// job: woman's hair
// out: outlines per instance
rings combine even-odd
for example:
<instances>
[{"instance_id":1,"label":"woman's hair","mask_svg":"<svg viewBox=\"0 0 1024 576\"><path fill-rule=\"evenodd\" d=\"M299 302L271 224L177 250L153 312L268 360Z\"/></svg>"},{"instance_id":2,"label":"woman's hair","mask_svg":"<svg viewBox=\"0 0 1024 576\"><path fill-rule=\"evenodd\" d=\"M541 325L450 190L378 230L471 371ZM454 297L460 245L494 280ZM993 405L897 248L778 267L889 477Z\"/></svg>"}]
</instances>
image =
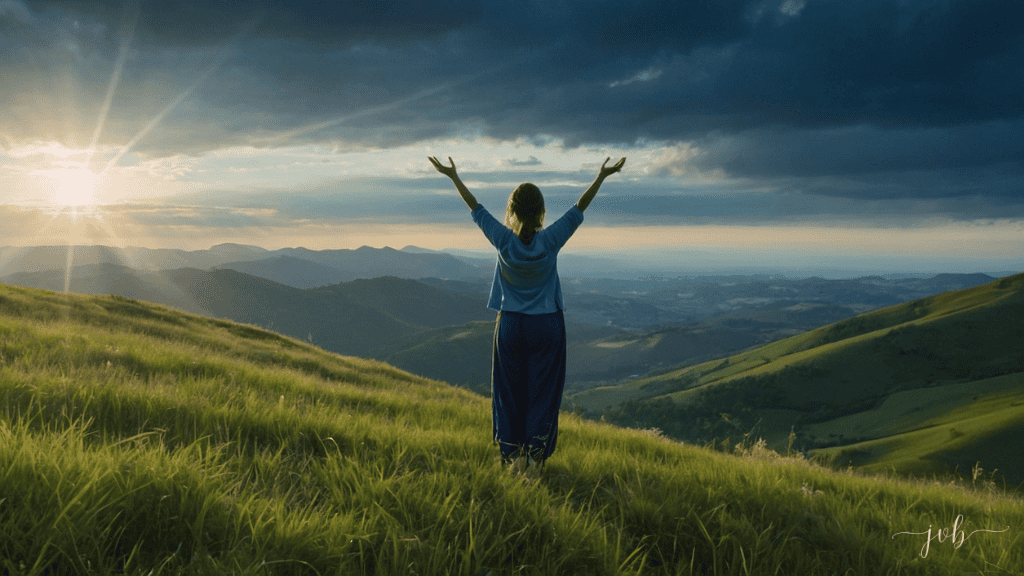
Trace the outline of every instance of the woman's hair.
<instances>
[{"instance_id":1,"label":"woman's hair","mask_svg":"<svg viewBox=\"0 0 1024 576\"><path fill-rule=\"evenodd\" d=\"M545 210L543 197L538 187L531 183L523 183L514 190L509 197L507 206L505 223L524 244L530 244L536 232L541 229L545 214Z\"/></svg>"}]
</instances>

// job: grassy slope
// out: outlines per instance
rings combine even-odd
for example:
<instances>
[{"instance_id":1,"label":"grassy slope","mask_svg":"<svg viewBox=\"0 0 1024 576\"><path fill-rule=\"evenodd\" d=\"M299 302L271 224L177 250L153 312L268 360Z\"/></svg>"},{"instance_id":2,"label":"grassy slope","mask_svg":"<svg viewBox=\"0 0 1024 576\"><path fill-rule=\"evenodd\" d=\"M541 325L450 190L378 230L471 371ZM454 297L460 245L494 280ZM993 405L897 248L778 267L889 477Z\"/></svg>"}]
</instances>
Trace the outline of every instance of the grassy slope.
<instances>
[{"instance_id":1,"label":"grassy slope","mask_svg":"<svg viewBox=\"0 0 1024 576\"><path fill-rule=\"evenodd\" d=\"M730 357L727 363L712 362L655 377L650 382L681 381L696 377L697 386L672 394L673 399L684 401L702 387L721 384L740 378L777 374L790 367L803 366L811 376L787 382L782 392L790 403L798 404L811 400L839 403L900 389L925 387L941 380L979 379L1005 369L1024 370L1020 346L1021 326L1005 319L1019 317L1024 308L1024 273L967 290L944 293L865 314ZM820 382L834 375L827 390L823 390ZM857 386L835 386L844 382L853 382Z\"/></svg>"},{"instance_id":2,"label":"grassy slope","mask_svg":"<svg viewBox=\"0 0 1024 576\"><path fill-rule=\"evenodd\" d=\"M0 285L0 569L7 573L250 574L690 574L913 574L952 573L1019 574L1024 561L1022 502L992 492L951 485L885 481L832 472L755 448L740 456L725 455L563 415L558 452L537 484L514 478L499 466L490 439L489 402L467 391L410 375L380 363L333 355L297 341L243 325L183 314L163 307L115 297L70 296ZM933 540L927 557L920 557L924 537L894 533L951 525L958 514L970 522L967 529L1011 530L1000 533L975 533L960 548Z\"/></svg>"},{"instance_id":3,"label":"grassy slope","mask_svg":"<svg viewBox=\"0 0 1024 576\"><path fill-rule=\"evenodd\" d=\"M970 383L970 387L952 384L953 392L942 399L923 398L913 407L910 419L889 419L895 430L908 430L879 438L834 448L819 450L815 453L833 458L838 466L855 465L871 471L894 470L903 474L924 474L945 472L952 468L972 475L976 466L997 466L988 472L993 475L997 473L1013 482L1024 477L1024 462L1020 457L1020 442L1024 435L1024 374L1018 373ZM883 422L888 414L884 409L878 411L877 421ZM949 397L961 399L956 403L951 402Z\"/></svg>"},{"instance_id":4,"label":"grassy slope","mask_svg":"<svg viewBox=\"0 0 1024 576\"><path fill-rule=\"evenodd\" d=\"M1024 435L1013 419L1024 416L1024 410L1017 410L1004 418L989 410L971 412L974 422L959 433L949 433L949 426L968 418L965 414L947 416L945 432L914 432L922 428L939 426L923 416L936 417L956 407L967 410L974 401L986 406L986 398L1005 389L1019 389L1024 368L1022 324L1007 319L1024 317L1024 275L1018 275L966 290L948 292L869 313L742 353L602 391L607 396L650 398L663 394L677 405L709 405L743 423L737 426L747 431L757 422L757 432L778 446L794 425L808 437L848 444L866 439L888 438L853 447L839 460L873 469L894 468L899 472L925 474L956 469L964 472L980 458L985 466L998 466L1010 483L1024 482L1024 469L1011 464L1019 459L1004 448L1009 439L1017 446ZM840 448L821 452L839 457Z\"/></svg>"}]
</instances>

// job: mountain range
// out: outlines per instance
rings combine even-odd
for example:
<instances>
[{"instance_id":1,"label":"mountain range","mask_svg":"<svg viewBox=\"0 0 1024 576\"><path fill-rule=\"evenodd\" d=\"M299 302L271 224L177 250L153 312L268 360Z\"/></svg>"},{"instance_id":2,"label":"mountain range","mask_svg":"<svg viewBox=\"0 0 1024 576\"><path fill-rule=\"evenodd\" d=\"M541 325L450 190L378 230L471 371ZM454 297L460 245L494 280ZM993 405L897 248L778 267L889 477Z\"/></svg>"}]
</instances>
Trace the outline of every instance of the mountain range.
<instances>
[{"instance_id":1,"label":"mountain range","mask_svg":"<svg viewBox=\"0 0 1024 576\"><path fill-rule=\"evenodd\" d=\"M365 246L357 249L322 250L316 251L303 248L287 248L268 250L259 247L235 244L220 244L205 250L188 251L172 249L155 249L134 247L80 246L0 247L0 277L25 272L47 272L88 265L111 264L147 271L169 270L183 268L207 269L213 267L234 269L301 288L313 287L357 279L390 276L410 278L430 277L445 278L479 278L485 273L479 268L444 252L423 252L415 249L397 250L387 247L378 249Z\"/></svg>"}]
</instances>

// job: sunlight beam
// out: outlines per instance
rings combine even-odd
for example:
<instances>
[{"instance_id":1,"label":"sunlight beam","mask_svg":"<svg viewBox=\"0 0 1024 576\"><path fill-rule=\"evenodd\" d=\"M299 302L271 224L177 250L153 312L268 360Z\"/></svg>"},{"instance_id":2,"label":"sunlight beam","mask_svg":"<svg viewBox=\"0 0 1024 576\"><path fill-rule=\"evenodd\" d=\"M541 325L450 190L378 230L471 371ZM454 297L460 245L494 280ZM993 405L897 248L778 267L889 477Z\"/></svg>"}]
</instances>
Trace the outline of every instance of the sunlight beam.
<instances>
[{"instance_id":1,"label":"sunlight beam","mask_svg":"<svg viewBox=\"0 0 1024 576\"><path fill-rule=\"evenodd\" d=\"M238 32L222 46L212 64L186 89L166 106L137 134L123 147L107 165L103 172L107 171L116 165L119 160L162 121L164 117L172 111L217 70L218 70L233 52L240 39L251 31L264 16L258 13L250 17Z\"/></svg>"},{"instance_id":2,"label":"sunlight beam","mask_svg":"<svg viewBox=\"0 0 1024 576\"><path fill-rule=\"evenodd\" d=\"M274 143L291 139L303 134L335 126L356 118L373 115L389 111L398 107L435 94L449 87L450 83L423 90L407 97L386 104L365 109L329 120L315 123L287 131L266 139L264 141Z\"/></svg>"},{"instance_id":3,"label":"sunlight beam","mask_svg":"<svg viewBox=\"0 0 1024 576\"><path fill-rule=\"evenodd\" d=\"M117 58L111 76L94 133L88 149L88 154L85 163L89 165L94 154L112 104L113 97L117 89L124 66L131 40L133 36L138 18L138 3L133 1L132 6L133 17L124 33Z\"/></svg>"},{"instance_id":4,"label":"sunlight beam","mask_svg":"<svg viewBox=\"0 0 1024 576\"><path fill-rule=\"evenodd\" d=\"M69 242L68 246L64 282L64 293L69 295L71 277L71 273L74 255L74 251L75 245Z\"/></svg>"},{"instance_id":5,"label":"sunlight beam","mask_svg":"<svg viewBox=\"0 0 1024 576\"><path fill-rule=\"evenodd\" d=\"M277 144L304 134L339 125L352 119L384 113L399 107L467 83L478 81L480 78L498 73L504 70L518 66L536 58L536 56L525 57L518 56L510 61L481 72L469 75L457 80L422 90L409 96L395 101L336 117L332 119L313 123L297 128L281 132L276 135L257 139L256 142L272 145Z\"/></svg>"},{"instance_id":6,"label":"sunlight beam","mask_svg":"<svg viewBox=\"0 0 1024 576\"><path fill-rule=\"evenodd\" d=\"M106 172L116 165L121 158L134 147L134 145L144 137L151 131L172 111L215 71L219 68L224 59L218 56L218 59L191 85L166 106L138 133L112 158L102 172Z\"/></svg>"}]
</instances>

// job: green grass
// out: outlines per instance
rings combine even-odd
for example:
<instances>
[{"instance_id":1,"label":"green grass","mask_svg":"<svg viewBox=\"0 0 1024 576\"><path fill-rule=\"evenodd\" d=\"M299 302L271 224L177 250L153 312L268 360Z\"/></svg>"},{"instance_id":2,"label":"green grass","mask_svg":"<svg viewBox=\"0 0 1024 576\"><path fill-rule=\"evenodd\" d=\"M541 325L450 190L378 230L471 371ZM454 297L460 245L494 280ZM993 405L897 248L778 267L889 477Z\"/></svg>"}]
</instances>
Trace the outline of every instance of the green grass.
<instances>
[{"instance_id":1,"label":"green grass","mask_svg":"<svg viewBox=\"0 0 1024 576\"><path fill-rule=\"evenodd\" d=\"M1022 502L981 484L875 478L825 469L798 458L783 458L755 443L728 455L668 440L651 431L626 430L562 414L558 449L539 482L515 478L502 468L491 440L490 400L442 383L417 377L380 363L330 354L303 343L251 327L178 313L171 309L115 297L70 296L0 285L0 571L11 574L570 574L1020 574L1024 561ZM894 533L951 526L962 514L968 529L1009 530L1001 533L975 533L959 547L934 541L926 558L920 555L924 537Z\"/></svg>"},{"instance_id":2,"label":"green grass","mask_svg":"<svg viewBox=\"0 0 1024 576\"><path fill-rule=\"evenodd\" d=\"M996 462L999 468L988 472L994 476L997 471L1010 478L1024 478L1024 467L1019 456L1019 439L1024 436L1024 374L1014 374L988 380L989 388L1000 391L984 394L958 403L938 401L934 411L942 411L931 418L926 409L919 422L900 422L908 431L887 435L883 438L815 451L815 455L834 459L838 465L854 464L868 471L892 470L902 475L924 476L946 472L952 467L977 476L977 468L983 465L990 467Z\"/></svg>"}]
</instances>

